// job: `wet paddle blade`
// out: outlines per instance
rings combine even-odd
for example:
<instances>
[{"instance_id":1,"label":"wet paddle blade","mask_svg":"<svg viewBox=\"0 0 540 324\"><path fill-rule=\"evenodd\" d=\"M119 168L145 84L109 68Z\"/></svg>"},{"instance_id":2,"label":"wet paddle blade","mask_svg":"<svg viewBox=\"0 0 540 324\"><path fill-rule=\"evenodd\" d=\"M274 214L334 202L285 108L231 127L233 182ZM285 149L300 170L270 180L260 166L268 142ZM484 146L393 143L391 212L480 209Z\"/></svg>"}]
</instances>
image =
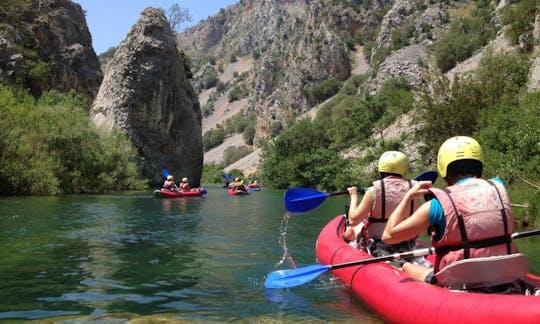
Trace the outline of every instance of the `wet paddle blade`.
<instances>
[{"instance_id":1,"label":"wet paddle blade","mask_svg":"<svg viewBox=\"0 0 540 324\"><path fill-rule=\"evenodd\" d=\"M300 213L308 211L318 206L326 200L329 195L330 194L307 188L290 188L284 192L283 202L287 210L292 213Z\"/></svg>"},{"instance_id":2,"label":"wet paddle blade","mask_svg":"<svg viewBox=\"0 0 540 324\"><path fill-rule=\"evenodd\" d=\"M166 178L170 175L169 171L165 169L165 170L162 171L162 174L164 178Z\"/></svg>"},{"instance_id":3,"label":"wet paddle blade","mask_svg":"<svg viewBox=\"0 0 540 324\"><path fill-rule=\"evenodd\" d=\"M287 288L302 285L314 279L323 273L331 269L331 266L316 264L314 265L308 266L300 268L284 270L278 270L270 273L267 278L265 282L265 288Z\"/></svg>"}]
</instances>

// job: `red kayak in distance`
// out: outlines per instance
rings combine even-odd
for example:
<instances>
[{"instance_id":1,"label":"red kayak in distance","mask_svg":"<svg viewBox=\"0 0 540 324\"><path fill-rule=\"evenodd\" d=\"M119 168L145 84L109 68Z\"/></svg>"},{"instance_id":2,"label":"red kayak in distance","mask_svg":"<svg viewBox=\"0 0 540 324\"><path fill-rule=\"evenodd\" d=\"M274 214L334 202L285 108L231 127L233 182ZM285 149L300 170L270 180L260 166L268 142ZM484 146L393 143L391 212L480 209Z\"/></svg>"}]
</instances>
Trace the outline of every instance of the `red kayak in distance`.
<instances>
[{"instance_id":1,"label":"red kayak in distance","mask_svg":"<svg viewBox=\"0 0 540 324\"><path fill-rule=\"evenodd\" d=\"M172 198L187 197L202 196L207 193L206 189L202 188L204 187L198 187L200 188L195 188L190 191L178 192L180 191L171 191L167 189L163 189L157 190L154 191L154 196L158 198Z\"/></svg>"},{"instance_id":2,"label":"red kayak in distance","mask_svg":"<svg viewBox=\"0 0 540 324\"><path fill-rule=\"evenodd\" d=\"M244 195L249 195L249 192L246 190L240 190L232 189L232 188L228 190L228 194L231 195L239 195L237 196Z\"/></svg>"}]
</instances>

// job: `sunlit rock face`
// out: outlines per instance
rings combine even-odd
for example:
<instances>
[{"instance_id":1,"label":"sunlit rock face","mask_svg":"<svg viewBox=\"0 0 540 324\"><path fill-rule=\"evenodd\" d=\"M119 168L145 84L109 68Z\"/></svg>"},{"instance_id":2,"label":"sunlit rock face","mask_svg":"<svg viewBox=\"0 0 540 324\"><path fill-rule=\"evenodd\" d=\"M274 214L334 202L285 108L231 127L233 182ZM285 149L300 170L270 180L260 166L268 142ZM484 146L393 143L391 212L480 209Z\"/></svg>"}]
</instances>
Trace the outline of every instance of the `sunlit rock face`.
<instances>
[{"instance_id":1,"label":"sunlit rock face","mask_svg":"<svg viewBox=\"0 0 540 324\"><path fill-rule=\"evenodd\" d=\"M198 185L202 174L203 154L201 119L201 114L198 100L186 76L184 62L176 47L174 35L162 11L154 8L145 8L138 22L132 27L124 41L120 44L108 65L105 76L91 110L91 115L95 124L106 131L119 130L127 134L145 160L143 172L155 185L162 182L161 172L166 169L177 177L188 177L193 185Z\"/></svg>"}]
</instances>

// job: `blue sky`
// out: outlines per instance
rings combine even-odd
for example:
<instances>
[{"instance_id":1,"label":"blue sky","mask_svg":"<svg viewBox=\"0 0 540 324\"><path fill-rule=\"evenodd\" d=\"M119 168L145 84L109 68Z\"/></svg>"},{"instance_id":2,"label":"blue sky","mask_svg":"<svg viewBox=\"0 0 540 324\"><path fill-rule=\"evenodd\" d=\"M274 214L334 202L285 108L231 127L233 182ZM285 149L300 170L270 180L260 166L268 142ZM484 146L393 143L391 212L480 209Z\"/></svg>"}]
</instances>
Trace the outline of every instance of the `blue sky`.
<instances>
[{"instance_id":1,"label":"blue sky","mask_svg":"<svg viewBox=\"0 0 540 324\"><path fill-rule=\"evenodd\" d=\"M193 19L189 26L193 25L202 20L219 12L220 8L225 8L235 3L239 2L239 0L183 0L179 1L169 0L72 0L79 3L86 13L86 19L92 38L93 45L95 52L99 55L114 46L118 46L126 36L129 30L138 20L143 9L150 6L167 10L175 3L181 7L189 10Z\"/></svg>"}]
</instances>

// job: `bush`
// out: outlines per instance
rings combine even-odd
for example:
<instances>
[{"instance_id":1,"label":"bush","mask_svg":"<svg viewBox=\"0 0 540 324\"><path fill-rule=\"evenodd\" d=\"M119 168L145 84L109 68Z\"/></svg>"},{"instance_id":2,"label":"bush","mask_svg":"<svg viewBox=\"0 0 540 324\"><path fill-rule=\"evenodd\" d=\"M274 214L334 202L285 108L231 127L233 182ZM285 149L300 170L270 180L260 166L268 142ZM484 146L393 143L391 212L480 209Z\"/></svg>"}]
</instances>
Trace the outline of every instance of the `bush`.
<instances>
[{"instance_id":1,"label":"bush","mask_svg":"<svg viewBox=\"0 0 540 324\"><path fill-rule=\"evenodd\" d=\"M232 87L228 94L228 101L231 102L247 97L249 95L249 91L245 85L241 85L237 84L236 85Z\"/></svg>"},{"instance_id":2,"label":"bush","mask_svg":"<svg viewBox=\"0 0 540 324\"><path fill-rule=\"evenodd\" d=\"M224 152L224 165L229 165L239 160L253 151L252 149L244 145L244 146L237 147L233 146L228 147Z\"/></svg>"},{"instance_id":3,"label":"bush","mask_svg":"<svg viewBox=\"0 0 540 324\"><path fill-rule=\"evenodd\" d=\"M538 5L536 0L523 0L513 4L510 4L502 11L501 20L503 24L509 25L506 34L513 44L518 44L520 35L523 35L527 31L532 30Z\"/></svg>"},{"instance_id":4,"label":"bush","mask_svg":"<svg viewBox=\"0 0 540 324\"><path fill-rule=\"evenodd\" d=\"M472 56L475 51L485 45L490 40L494 38L496 31L491 22L491 11L482 8L477 10L476 15L468 17L461 18L453 23L448 33L439 39L435 45L434 50L435 60L438 67L443 73L453 68L458 63Z\"/></svg>"},{"instance_id":5,"label":"bush","mask_svg":"<svg viewBox=\"0 0 540 324\"><path fill-rule=\"evenodd\" d=\"M207 151L214 147L215 147L223 143L226 134L224 129L222 127L218 127L218 128L207 131L203 136L203 146L205 151Z\"/></svg>"},{"instance_id":6,"label":"bush","mask_svg":"<svg viewBox=\"0 0 540 324\"><path fill-rule=\"evenodd\" d=\"M90 193L121 189L141 189L146 187L146 181L141 177L140 166L141 162L135 150L127 138L119 134L108 135L99 133L92 125L88 117L82 109L83 99L74 93L65 95L54 91L47 93L36 102L26 92L15 91L8 87L0 86L0 152L0 194L31 194L42 195L72 193Z\"/></svg>"},{"instance_id":7,"label":"bush","mask_svg":"<svg viewBox=\"0 0 540 324\"><path fill-rule=\"evenodd\" d=\"M332 78L331 79L324 80L319 83L314 84L304 92L310 102L315 103L320 103L329 98L333 96L339 91L341 84L339 81Z\"/></svg>"},{"instance_id":8,"label":"bush","mask_svg":"<svg viewBox=\"0 0 540 324\"><path fill-rule=\"evenodd\" d=\"M418 106L425 121L424 127L419 131L420 139L430 139L426 144L426 150L423 155L430 158L436 156L439 145L448 138L458 134L471 136L480 130L479 119L481 115L490 115L500 106L512 106L519 105L521 89L526 85L529 63L526 57L520 55L507 53L490 56L483 58L478 69L469 77L462 79L457 78L451 83L444 79L434 82L432 88L422 95Z\"/></svg>"},{"instance_id":9,"label":"bush","mask_svg":"<svg viewBox=\"0 0 540 324\"><path fill-rule=\"evenodd\" d=\"M243 138L247 145L253 145L254 141L255 133L256 135L256 130L254 124L248 124L244 129L243 134Z\"/></svg>"},{"instance_id":10,"label":"bush","mask_svg":"<svg viewBox=\"0 0 540 324\"><path fill-rule=\"evenodd\" d=\"M201 77L199 82L201 87L204 89L209 89L216 86L217 85L219 80L218 77L217 73L214 68L210 65L206 64L203 68L201 73Z\"/></svg>"},{"instance_id":11,"label":"bush","mask_svg":"<svg viewBox=\"0 0 540 324\"><path fill-rule=\"evenodd\" d=\"M272 142L267 143L263 146L262 155L261 175L266 183L275 188L282 189L290 187L318 187L330 190L337 188L334 179L344 172L346 163L335 151L329 148L332 141L325 135L325 127L319 122L312 122L308 120L301 120L296 124L286 129Z\"/></svg>"}]
</instances>

